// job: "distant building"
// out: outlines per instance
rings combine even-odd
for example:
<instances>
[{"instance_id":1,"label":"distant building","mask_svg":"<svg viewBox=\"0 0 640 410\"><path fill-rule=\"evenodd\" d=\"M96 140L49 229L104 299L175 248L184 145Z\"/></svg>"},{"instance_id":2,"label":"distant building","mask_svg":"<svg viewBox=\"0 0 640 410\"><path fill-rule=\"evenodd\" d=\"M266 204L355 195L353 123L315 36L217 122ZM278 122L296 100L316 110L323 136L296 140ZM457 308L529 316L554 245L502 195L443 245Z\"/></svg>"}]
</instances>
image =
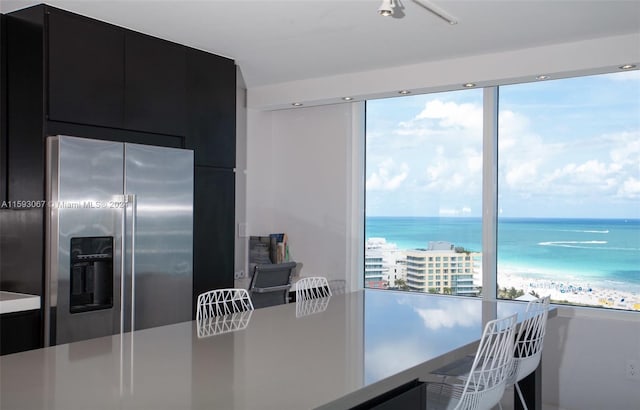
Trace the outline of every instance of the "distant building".
<instances>
[{"instance_id":1,"label":"distant building","mask_svg":"<svg viewBox=\"0 0 640 410\"><path fill-rule=\"evenodd\" d=\"M385 238L374 238L367 239L365 254L365 287L370 288L393 288L396 286L395 281L399 279L405 280L405 273L402 265L399 265L399 259L404 259L404 252L398 249L396 245L391 243L387 243Z\"/></svg>"},{"instance_id":2,"label":"distant building","mask_svg":"<svg viewBox=\"0 0 640 410\"><path fill-rule=\"evenodd\" d=\"M474 286L474 275L476 268L480 266L481 253L466 251L460 248L456 249L454 245L448 242L430 242L427 249L406 250L406 264L407 284L410 289L416 291L470 296L478 294L478 288Z\"/></svg>"},{"instance_id":3,"label":"distant building","mask_svg":"<svg viewBox=\"0 0 640 410\"><path fill-rule=\"evenodd\" d=\"M364 284L365 288L374 288L383 289L388 287L388 283L384 279L385 269L383 265L383 259L382 255L373 255L369 254L365 256L365 271Z\"/></svg>"}]
</instances>

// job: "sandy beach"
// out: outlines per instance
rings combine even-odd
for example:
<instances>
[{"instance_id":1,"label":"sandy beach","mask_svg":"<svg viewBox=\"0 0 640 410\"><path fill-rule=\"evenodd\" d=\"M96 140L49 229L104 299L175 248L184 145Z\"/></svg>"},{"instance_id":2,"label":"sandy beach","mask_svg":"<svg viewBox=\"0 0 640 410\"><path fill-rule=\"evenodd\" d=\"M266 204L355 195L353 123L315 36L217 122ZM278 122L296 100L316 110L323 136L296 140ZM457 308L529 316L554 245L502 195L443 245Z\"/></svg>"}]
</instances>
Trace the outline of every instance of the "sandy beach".
<instances>
[{"instance_id":1,"label":"sandy beach","mask_svg":"<svg viewBox=\"0 0 640 410\"><path fill-rule=\"evenodd\" d=\"M637 292L600 288L590 284L577 282L573 283L543 279L533 279L530 277L523 277L513 272L505 273L503 272L498 283L498 287L521 289L527 294L532 291L541 296L550 295L552 302L557 302L566 301L572 304L579 304L618 309L633 310L640 311L640 296Z\"/></svg>"}]
</instances>

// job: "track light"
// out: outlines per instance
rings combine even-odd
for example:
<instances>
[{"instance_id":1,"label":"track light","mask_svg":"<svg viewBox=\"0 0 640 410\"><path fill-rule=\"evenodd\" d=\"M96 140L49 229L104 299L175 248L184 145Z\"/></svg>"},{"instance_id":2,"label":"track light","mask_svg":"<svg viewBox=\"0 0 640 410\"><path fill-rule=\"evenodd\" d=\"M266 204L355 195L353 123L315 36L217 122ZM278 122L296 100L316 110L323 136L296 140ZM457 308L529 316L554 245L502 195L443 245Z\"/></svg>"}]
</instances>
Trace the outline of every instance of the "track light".
<instances>
[{"instance_id":1,"label":"track light","mask_svg":"<svg viewBox=\"0 0 640 410\"><path fill-rule=\"evenodd\" d=\"M378 10L378 13L382 16L389 16L393 15L393 8L395 7L395 3L394 0L382 0L382 3Z\"/></svg>"},{"instance_id":2,"label":"track light","mask_svg":"<svg viewBox=\"0 0 640 410\"><path fill-rule=\"evenodd\" d=\"M451 25L455 25L458 24L457 19L449 14L444 10L437 6L431 3L427 0L412 0L413 2L422 7Z\"/></svg>"}]
</instances>

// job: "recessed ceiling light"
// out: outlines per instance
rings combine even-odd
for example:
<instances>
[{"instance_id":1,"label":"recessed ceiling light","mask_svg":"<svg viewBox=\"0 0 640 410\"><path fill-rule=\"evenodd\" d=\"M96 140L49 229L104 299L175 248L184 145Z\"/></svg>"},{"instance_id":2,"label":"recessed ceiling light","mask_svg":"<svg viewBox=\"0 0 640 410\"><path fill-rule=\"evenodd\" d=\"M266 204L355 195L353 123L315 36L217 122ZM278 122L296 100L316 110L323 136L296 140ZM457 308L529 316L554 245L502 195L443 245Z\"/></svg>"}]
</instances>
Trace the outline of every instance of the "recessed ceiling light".
<instances>
[{"instance_id":1,"label":"recessed ceiling light","mask_svg":"<svg viewBox=\"0 0 640 410\"><path fill-rule=\"evenodd\" d=\"M550 76L548 75L538 75L536 78L536 80L545 80L550 78Z\"/></svg>"},{"instance_id":2,"label":"recessed ceiling light","mask_svg":"<svg viewBox=\"0 0 640 410\"><path fill-rule=\"evenodd\" d=\"M352 101L353 99L353 97L343 97L342 99L345 101Z\"/></svg>"},{"instance_id":3,"label":"recessed ceiling light","mask_svg":"<svg viewBox=\"0 0 640 410\"><path fill-rule=\"evenodd\" d=\"M296 107L303 106L303 103L298 102L295 102L291 104Z\"/></svg>"},{"instance_id":4,"label":"recessed ceiling light","mask_svg":"<svg viewBox=\"0 0 640 410\"><path fill-rule=\"evenodd\" d=\"M463 84L463 87L467 88L471 88L476 86L476 84L474 83L467 83Z\"/></svg>"},{"instance_id":5,"label":"recessed ceiling light","mask_svg":"<svg viewBox=\"0 0 640 410\"><path fill-rule=\"evenodd\" d=\"M618 67L621 69L624 70L632 69L636 67L636 65L634 64L626 64Z\"/></svg>"},{"instance_id":6,"label":"recessed ceiling light","mask_svg":"<svg viewBox=\"0 0 640 410\"><path fill-rule=\"evenodd\" d=\"M402 95L406 95L411 93L411 91L407 90L401 90L397 92Z\"/></svg>"}]
</instances>

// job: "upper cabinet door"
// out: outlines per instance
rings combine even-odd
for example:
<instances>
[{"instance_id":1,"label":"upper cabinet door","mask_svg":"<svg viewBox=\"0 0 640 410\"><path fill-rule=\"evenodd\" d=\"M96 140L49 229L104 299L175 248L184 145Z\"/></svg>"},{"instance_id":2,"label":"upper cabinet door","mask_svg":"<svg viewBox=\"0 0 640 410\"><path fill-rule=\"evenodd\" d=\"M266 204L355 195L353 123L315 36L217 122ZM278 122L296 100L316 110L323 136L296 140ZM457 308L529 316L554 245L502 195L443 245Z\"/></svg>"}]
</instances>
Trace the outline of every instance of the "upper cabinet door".
<instances>
[{"instance_id":1,"label":"upper cabinet door","mask_svg":"<svg viewBox=\"0 0 640 410\"><path fill-rule=\"evenodd\" d=\"M7 107L6 100L7 96L6 95L6 50L7 50L5 29L6 31L5 15L0 13L0 164L4 164L0 168L0 202L5 201L6 199L6 177L7 152L6 137L7 130L6 111Z\"/></svg>"},{"instance_id":2,"label":"upper cabinet door","mask_svg":"<svg viewBox=\"0 0 640 410\"><path fill-rule=\"evenodd\" d=\"M186 51L185 47L137 33L126 32L125 59L125 128L156 133L185 136L187 127L186 86Z\"/></svg>"},{"instance_id":3,"label":"upper cabinet door","mask_svg":"<svg viewBox=\"0 0 640 410\"><path fill-rule=\"evenodd\" d=\"M195 149L195 165L231 168L235 167L236 159L236 69L234 61L226 58L195 50L189 50L187 61L187 78L189 125L186 141L187 148Z\"/></svg>"},{"instance_id":4,"label":"upper cabinet door","mask_svg":"<svg viewBox=\"0 0 640 410\"><path fill-rule=\"evenodd\" d=\"M48 15L48 120L122 128L123 124L124 73L124 34L123 30L79 16L52 9Z\"/></svg>"}]
</instances>

